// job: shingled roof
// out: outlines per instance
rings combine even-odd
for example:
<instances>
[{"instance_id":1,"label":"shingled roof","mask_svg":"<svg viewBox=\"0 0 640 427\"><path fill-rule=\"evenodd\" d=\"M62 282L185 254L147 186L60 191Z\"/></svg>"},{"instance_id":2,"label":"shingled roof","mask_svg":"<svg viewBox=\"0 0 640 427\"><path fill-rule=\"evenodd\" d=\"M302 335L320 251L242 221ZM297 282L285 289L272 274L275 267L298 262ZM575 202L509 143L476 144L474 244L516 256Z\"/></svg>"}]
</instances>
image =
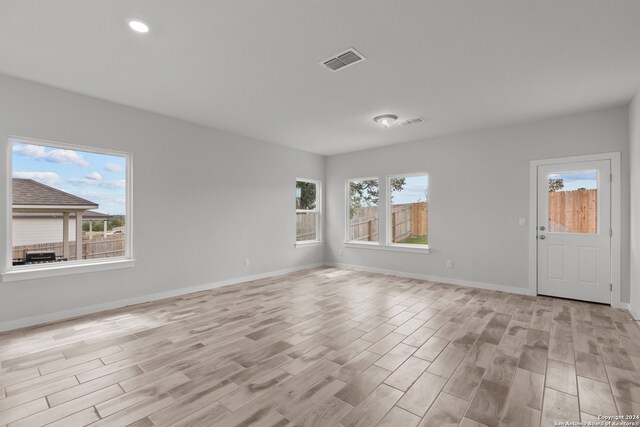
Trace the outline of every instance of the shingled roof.
<instances>
[{"instance_id":1,"label":"shingled roof","mask_svg":"<svg viewBox=\"0 0 640 427\"><path fill-rule=\"evenodd\" d=\"M25 179L13 178L12 183L13 207L22 206L67 206L72 207L79 206L94 209L98 208L98 204L93 202L29 179Z\"/></svg>"}]
</instances>

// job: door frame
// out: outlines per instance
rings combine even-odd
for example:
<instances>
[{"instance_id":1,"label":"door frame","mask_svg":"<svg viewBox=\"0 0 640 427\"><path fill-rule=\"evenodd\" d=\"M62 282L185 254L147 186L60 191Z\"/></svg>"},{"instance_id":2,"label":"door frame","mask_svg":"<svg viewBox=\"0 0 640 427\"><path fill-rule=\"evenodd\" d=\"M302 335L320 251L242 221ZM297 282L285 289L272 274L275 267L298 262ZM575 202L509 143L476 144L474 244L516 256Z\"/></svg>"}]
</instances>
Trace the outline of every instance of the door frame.
<instances>
[{"instance_id":1,"label":"door frame","mask_svg":"<svg viewBox=\"0 0 640 427\"><path fill-rule=\"evenodd\" d=\"M616 152L605 153L534 160L530 161L530 189L529 212L529 293L533 296L537 295L537 275L538 271L537 248L537 237L538 166L547 165L602 160L611 160L611 226L612 230L611 243L611 282L612 286L611 301L611 307L626 308L626 304L622 303L620 299L621 277L621 176L621 152Z\"/></svg>"}]
</instances>

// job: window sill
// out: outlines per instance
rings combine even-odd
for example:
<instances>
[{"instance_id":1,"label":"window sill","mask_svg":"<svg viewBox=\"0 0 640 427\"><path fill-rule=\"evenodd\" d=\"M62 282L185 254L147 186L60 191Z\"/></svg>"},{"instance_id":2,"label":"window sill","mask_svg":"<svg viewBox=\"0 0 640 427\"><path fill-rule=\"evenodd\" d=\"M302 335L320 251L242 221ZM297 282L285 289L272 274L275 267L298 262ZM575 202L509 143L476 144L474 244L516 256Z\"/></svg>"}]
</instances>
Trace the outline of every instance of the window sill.
<instances>
[{"instance_id":1,"label":"window sill","mask_svg":"<svg viewBox=\"0 0 640 427\"><path fill-rule=\"evenodd\" d=\"M323 245L323 241L314 240L310 241L297 241L294 246L297 248L304 247L310 247L321 246Z\"/></svg>"},{"instance_id":2,"label":"window sill","mask_svg":"<svg viewBox=\"0 0 640 427\"><path fill-rule=\"evenodd\" d=\"M388 251L405 252L412 253L429 254L430 250L429 246L417 247L414 245L382 245L378 243L362 242L345 242L343 247L352 248L356 248Z\"/></svg>"},{"instance_id":3,"label":"window sill","mask_svg":"<svg viewBox=\"0 0 640 427\"><path fill-rule=\"evenodd\" d=\"M41 267L28 266L24 267L15 267L8 271L0 274L1 282L14 282L28 280L80 274L103 271L130 268L135 267L136 260L132 259L115 259L115 260L91 262L71 262L60 265Z\"/></svg>"}]
</instances>

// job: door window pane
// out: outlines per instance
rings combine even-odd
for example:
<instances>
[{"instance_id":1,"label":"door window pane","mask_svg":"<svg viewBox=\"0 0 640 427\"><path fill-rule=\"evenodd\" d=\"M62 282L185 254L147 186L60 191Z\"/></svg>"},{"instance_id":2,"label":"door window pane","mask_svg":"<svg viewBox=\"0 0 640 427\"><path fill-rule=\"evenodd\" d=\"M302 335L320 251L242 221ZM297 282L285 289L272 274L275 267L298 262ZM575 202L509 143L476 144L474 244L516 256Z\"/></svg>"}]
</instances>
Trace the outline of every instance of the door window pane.
<instances>
[{"instance_id":1,"label":"door window pane","mask_svg":"<svg viewBox=\"0 0 640 427\"><path fill-rule=\"evenodd\" d=\"M598 171L579 171L553 174L548 175L548 227L550 233L571 233L598 234Z\"/></svg>"}]
</instances>

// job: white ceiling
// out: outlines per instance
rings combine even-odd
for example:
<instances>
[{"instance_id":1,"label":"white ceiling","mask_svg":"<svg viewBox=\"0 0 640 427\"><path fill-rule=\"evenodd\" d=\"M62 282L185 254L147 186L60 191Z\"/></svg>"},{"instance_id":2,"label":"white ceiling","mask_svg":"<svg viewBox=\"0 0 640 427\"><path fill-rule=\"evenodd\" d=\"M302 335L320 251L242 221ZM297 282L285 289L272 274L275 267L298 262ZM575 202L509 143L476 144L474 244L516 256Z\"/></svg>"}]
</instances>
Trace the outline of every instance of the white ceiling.
<instances>
[{"instance_id":1,"label":"white ceiling","mask_svg":"<svg viewBox=\"0 0 640 427\"><path fill-rule=\"evenodd\" d=\"M626 103L640 88L640 0L343 0L143 0L0 0L0 72L279 144L327 155L605 106ZM352 46L367 57L366 61L332 74L317 63ZM404 118L423 116L425 124L386 129L375 126L372 117L389 112ZM146 35L134 34L126 25L132 16L147 21L152 31Z\"/></svg>"}]
</instances>

